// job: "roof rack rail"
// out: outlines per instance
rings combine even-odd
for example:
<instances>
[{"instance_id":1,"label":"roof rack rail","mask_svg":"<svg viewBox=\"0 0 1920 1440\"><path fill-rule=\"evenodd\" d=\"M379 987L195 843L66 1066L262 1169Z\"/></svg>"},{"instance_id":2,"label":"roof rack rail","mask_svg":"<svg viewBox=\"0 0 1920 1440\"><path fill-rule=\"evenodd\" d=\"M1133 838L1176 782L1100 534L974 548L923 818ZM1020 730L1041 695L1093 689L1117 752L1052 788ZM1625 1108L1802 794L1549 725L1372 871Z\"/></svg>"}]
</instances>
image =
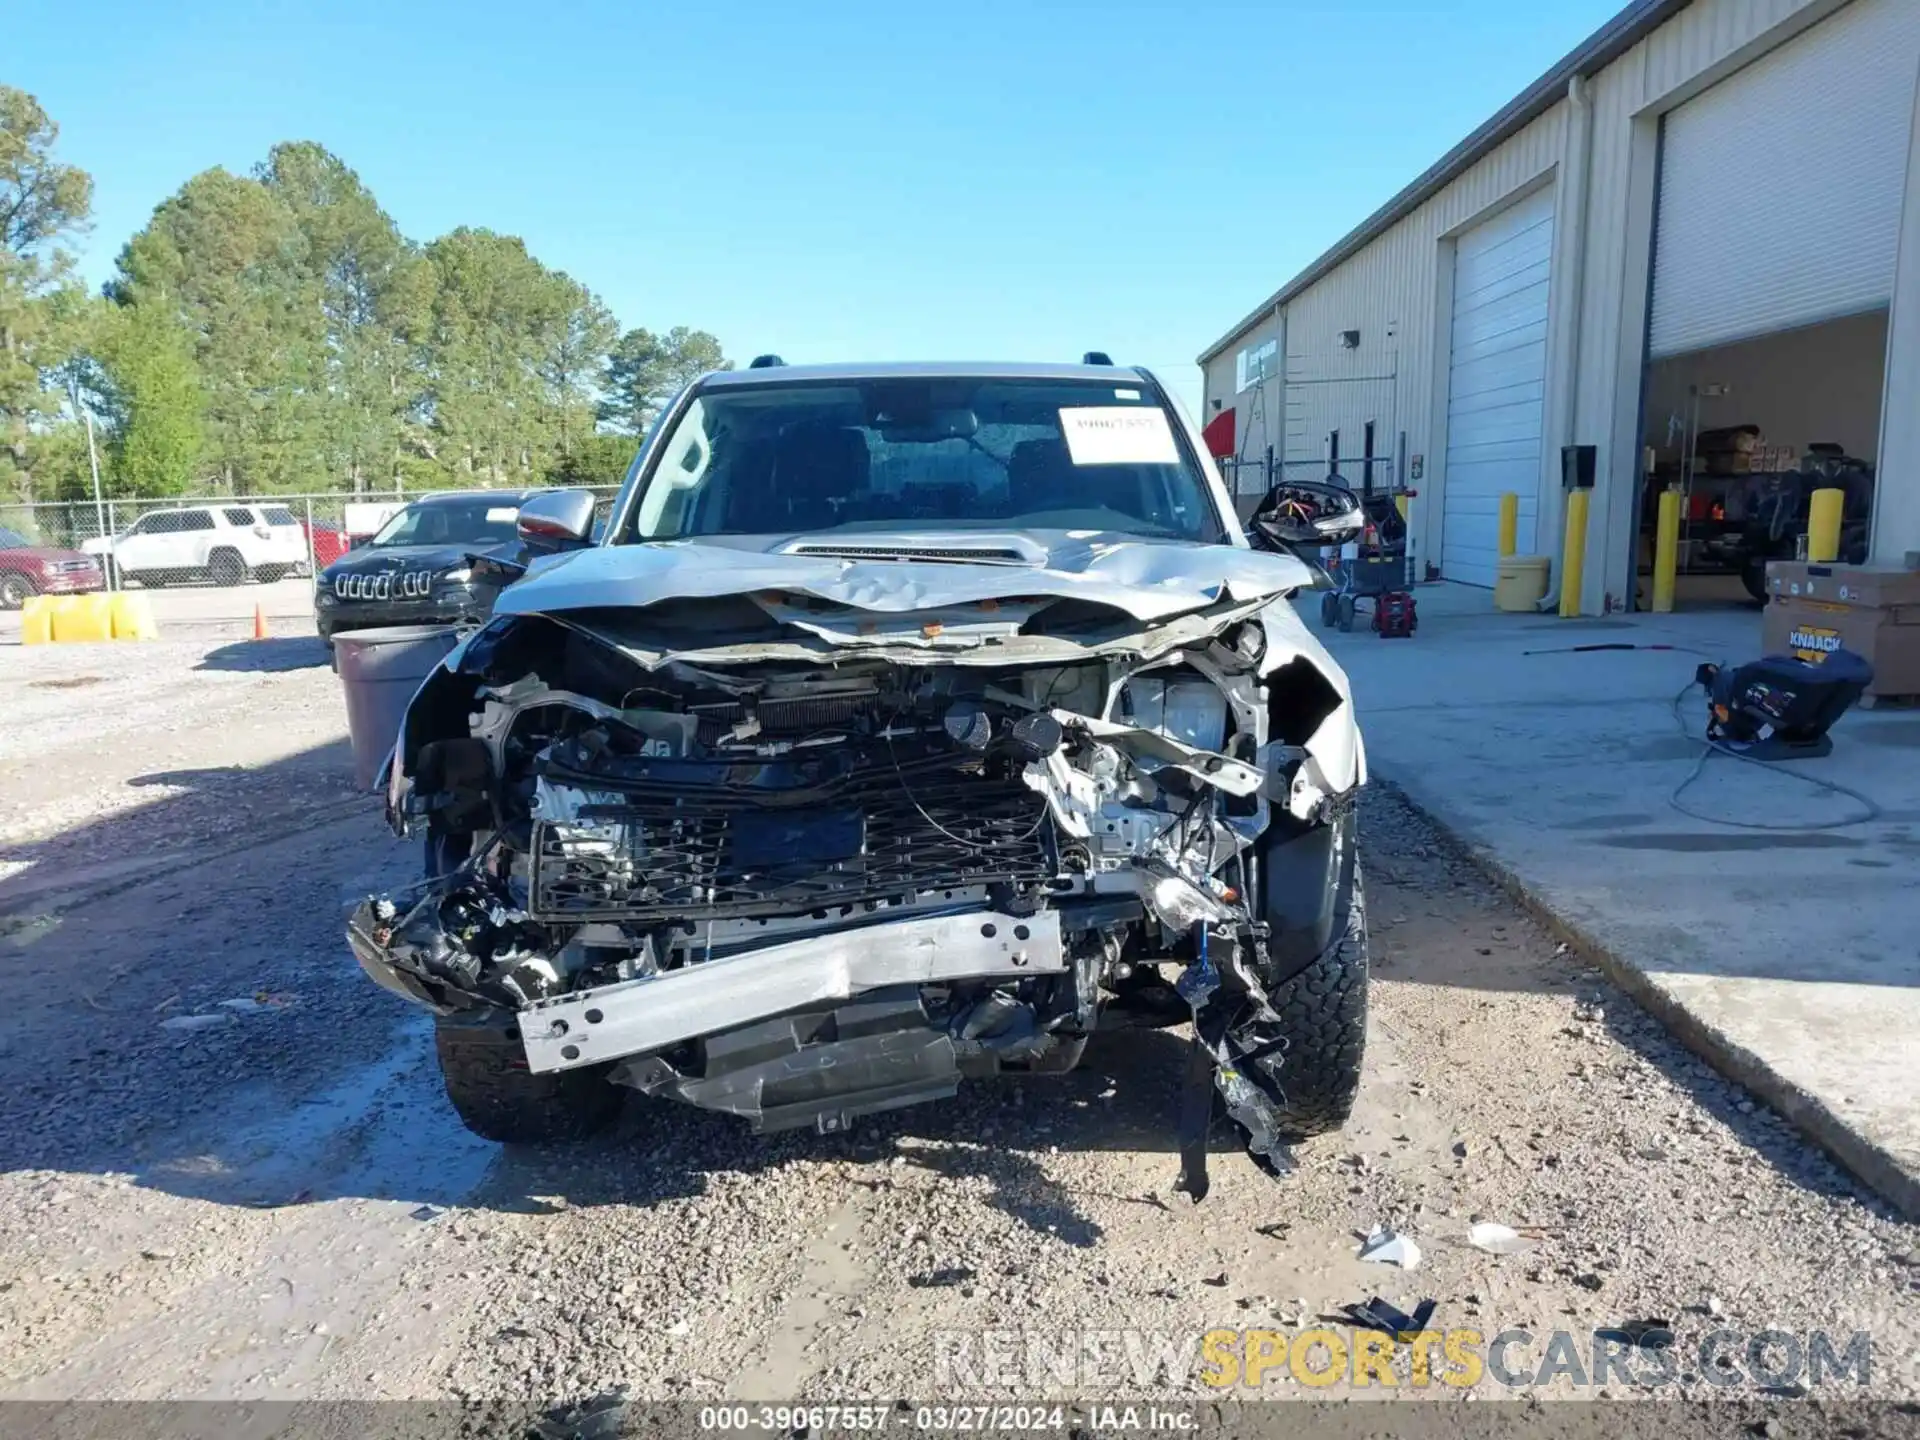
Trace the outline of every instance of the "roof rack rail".
<instances>
[{"instance_id":1,"label":"roof rack rail","mask_svg":"<svg viewBox=\"0 0 1920 1440\"><path fill-rule=\"evenodd\" d=\"M1082 363L1091 366L1112 366L1114 362L1106 352L1100 351L1087 351L1082 358Z\"/></svg>"},{"instance_id":2,"label":"roof rack rail","mask_svg":"<svg viewBox=\"0 0 1920 1440\"><path fill-rule=\"evenodd\" d=\"M781 357L775 354L762 354L754 358L749 365L748 369L756 369L781 367L786 364Z\"/></svg>"}]
</instances>

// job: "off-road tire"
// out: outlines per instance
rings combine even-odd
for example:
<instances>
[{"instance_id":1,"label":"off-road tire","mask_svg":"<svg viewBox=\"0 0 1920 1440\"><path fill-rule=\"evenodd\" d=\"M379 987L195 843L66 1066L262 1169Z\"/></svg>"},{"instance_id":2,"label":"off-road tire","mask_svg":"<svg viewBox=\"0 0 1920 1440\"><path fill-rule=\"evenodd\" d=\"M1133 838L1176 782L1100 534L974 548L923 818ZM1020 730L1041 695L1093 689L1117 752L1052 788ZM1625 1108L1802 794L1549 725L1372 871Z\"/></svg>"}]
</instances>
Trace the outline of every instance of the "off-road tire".
<instances>
[{"instance_id":1,"label":"off-road tire","mask_svg":"<svg viewBox=\"0 0 1920 1440\"><path fill-rule=\"evenodd\" d=\"M1360 1086L1366 1035L1369 966L1363 883L1355 866L1345 926L1323 952L1297 974L1269 988L1269 998L1282 1023L1286 1043L1273 1077L1286 1103L1280 1108L1278 1129L1282 1139L1295 1142L1339 1130L1349 1118Z\"/></svg>"},{"instance_id":2,"label":"off-road tire","mask_svg":"<svg viewBox=\"0 0 1920 1440\"><path fill-rule=\"evenodd\" d=\"M1764 605L1769 599L1767 588L1766 559L1761 557L1747 559L1742 565L1740 575L1743 587L1754 601Z\"/></svg>"},{"instance_id":3,"label":"off-road tire","mask_svg":"<svg viewBox=\"0 0 1920 1440\"><path fill-rule=\"evenodd\" d=\"M28 577L13 573L0 574L0 610L20 610L27 600L38 593L36 584Z\"/></svg>"},{"instance_id":4,"label":"off-road tire","mask_svg":"<svg viewBox=\"0 0 1920 1440\"><path fill-rule=\"evenodd\" d=\"M618 1115L624 1092L609 1082L605 1065L536 1075L528 1070L518 1031L496 1023L461 1023L442 1018L436 1024L436 1049L447 1096L469 1132L501 1144L538 1145L580 1141L608 1127Z\"/></svg>"},{"instance_id":5,"label":"off-road tire","mask_svg":"<svg viewBox=\"0 0 1920 1440\"><path fill-rule=\"evenodd\" d=\"M240 554L228 548L215 551L209 558L208 567L209 578L214 585L225 587L237 586L247 581L249 570Z\"/></svg>"}]
</instances>

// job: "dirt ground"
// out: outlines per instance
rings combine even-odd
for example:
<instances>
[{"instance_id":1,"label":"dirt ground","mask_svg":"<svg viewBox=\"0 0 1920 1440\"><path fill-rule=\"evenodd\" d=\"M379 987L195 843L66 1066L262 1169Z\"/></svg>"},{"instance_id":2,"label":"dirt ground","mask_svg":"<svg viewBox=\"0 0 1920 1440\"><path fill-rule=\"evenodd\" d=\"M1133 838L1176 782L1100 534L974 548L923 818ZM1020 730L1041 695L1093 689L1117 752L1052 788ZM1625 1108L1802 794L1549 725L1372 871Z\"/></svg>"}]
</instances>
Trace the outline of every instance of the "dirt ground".
<instances>
[{"instance_id":1,"label":"dirt ground","mask_svg":"<svg viewBox=\"0 0 1920 1440\"><path fill-rule=\"evenodd\" d=\"M1173 1120L1185 1043L1177 1031L1105 1034L1068 1078L970 1087L957 1102L881 1116L849 1135L753 1137L736 1121L632 1099L615 1133L571 1150L505 1151L463 1133L440 1096L428 1018L363 979L341 939L344 906L409 876L417 861L349 784L340 697L316 640L0 649L0 1094L0 1397L568 1400L623 1386L652 1400L837 1401L995 1397L1327 1398L1369 1387L1312 1384L1287 1363L1226 1391L1194 1348L1208 1330L1354 1334L1341 1309L1378 1295L1406 1312L1432 1298L1431 1329L1528 1333L1505 1351L1505 1371L1548 1396L1784 1397L1815 1390L1793 1413L1862 1396L1920 1400L1920 1239L1741 1092L1721 1081L1515 909L1391 792L1375 790L1362 810L1376 972L1365 1090L1348 1131L1301 1147L1278 1177L1255 1168L1223 1121L1214 1134L1214 1192L1199 1206L1175 1191ZM1669 1383L1653 1384L1649 1350L1623 1343L1635 1364L1594 1376L1594 1337L1657 1318L1675 1331ZM1867 1334L1870 1363L1816 1388L1781 1357L1812 1350ZM1412 1271L1356 1259L1360 1235L1379 1224L1414 1238L1424 1254ZM1527 1254L1488 1255L1466 1241L1476 1220L1537 1231ZM1084 1360L1106 1332L1126 1332L1116 1374ZM986 1360L1007 1333L1022 1347L1012 1376ZM1082 1359L1033 1378L1030 1347ZM1490 1375L1453 1397L1528 1394ZM1549 1363L1562 1330L1576 1369ZM1755 1358L1749 1336L1785 1332Z\"/></svg>"}]
</instances>

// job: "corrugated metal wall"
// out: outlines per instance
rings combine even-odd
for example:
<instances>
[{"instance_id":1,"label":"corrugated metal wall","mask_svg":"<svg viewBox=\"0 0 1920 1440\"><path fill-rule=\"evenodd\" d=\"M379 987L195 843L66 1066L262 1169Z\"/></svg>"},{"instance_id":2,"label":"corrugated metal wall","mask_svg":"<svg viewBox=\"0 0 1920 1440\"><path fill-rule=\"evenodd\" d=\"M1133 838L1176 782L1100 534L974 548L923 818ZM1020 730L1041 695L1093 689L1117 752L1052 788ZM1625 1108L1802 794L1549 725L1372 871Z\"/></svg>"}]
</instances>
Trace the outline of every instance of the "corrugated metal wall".
<instances>
[{"instance_id":1,"label":"corrugated metal wall","mask_svg":"<svg viewBox=\"0 0 1920 1440\"><path fill-rule=\"evenodd\" d=\"M1341 268L1290 301L1287 307L1286 458L1307 463L1323 459L1331 433L1339 431L1342 461L1360 455L1365 424L1375 422L1377 451L1392 455L1398 431L1407 432L1409 454L1423 457L1416 534L1419 554L1437 555L1438 506L1426 501L1442 481L1444 439L1435 423L1436 403L1444 415L1444 391L1436 389L1436 368L1444 374L1448 334L1442 312L1449 309L1450 252L1442 242L1548 178L1561 157L1564 104L1531 124ZM1358 330L1357 347L1342 348L1340 333ZM1343 473L1357 482L1359 470L1343 466Z\"/></svg>"},{"instance_id":2,"label":"corrugated metal wall","mask_svg":"<svg viewBox=\"0 0 1920 1440\"><path fill-rule=\"evenodd\" d=\"M1577 339L1551 353L1567 357L1548 381L1549 435L1542 462L1541 545L1550 549L1558 518L1558 446L1561 434L1598 447L1599 484L1583 607L1593 612L1629 594L1634 490L1640 446L1638 428L1659 115L1840 6L1837 0L1698 0L1590 81L1591 144L1578 310L1570 309L1571 279L1557 262L1550 321L1558 336L1577 319ZM1561 172L1567 164L1570 103L1564 99L1331 274L1287 302L1284 453L1290 459L1319 460L1330 432L1340 430L1343 455L1358 455L1361 427L1372 419L1388 452L1395 430L1407 432L1409 452L1425 458L1419 528L1424 554L1435 555L1443 461L1444 395L1435 374L1444 375L1451 236ZM1234 353L1248 342L1244 336L1208 367L1207 396L1232 398ZM1556 195L1557 246L1565 247L1568 195ZM1346 329L1361 332L1357 349L1341 349L1337 336ZM1756 202L1764 210L1764 184L1757 182ZM1272 332L1271 320L1247 331Z\"/></svg>"}]
</instances>

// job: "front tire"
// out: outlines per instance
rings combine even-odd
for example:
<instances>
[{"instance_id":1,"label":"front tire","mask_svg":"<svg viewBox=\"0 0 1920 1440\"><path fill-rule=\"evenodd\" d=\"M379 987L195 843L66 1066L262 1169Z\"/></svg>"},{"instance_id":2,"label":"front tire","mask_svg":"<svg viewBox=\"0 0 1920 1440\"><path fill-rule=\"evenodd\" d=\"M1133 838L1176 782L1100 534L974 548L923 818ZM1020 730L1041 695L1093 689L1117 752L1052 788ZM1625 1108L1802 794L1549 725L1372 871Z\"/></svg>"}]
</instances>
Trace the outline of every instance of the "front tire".
<instances>
[{"instance_id":1,"label":"front tire","mask_svg":"<svg viewBox=\"0 0 1920 1440\"><path fill-rule=\"evenodd\" d=\"M0 610L12 611L22 609L28 599L38 593L35 583L24 575L10 574L0 575Z\"/></svg>"},{"instance_id":2,"label":"front tire","mask_svg":"<svg viewBox=\"0 0 1920 1440\"><path fill-rule=\"evenodd\" d=\"M1369 977L1369 961L1363 887L1357 868L1352 878L1346 922L1332 943L1303 970L1268 991L1270 1002L1281 1020L1280 1031L1287 1043L1277 1056L1279 1065L1273 1076L1284 1099L1278 1115L1277 1130L1282 1139L1295 1142L1340 1130L1349 1118L1359 1090L1365 1049Z\"/></svg>"},{"instance_id":3,"label":"front tire","mask_svg":"<svg viewBox=\"0 0 1920 1440\"><path fill-rule=\"evenodd\" d=\"M618 1115L623 1093L608 1081L606 1065L536 1075L528 1069L517 1028L492 1020L475 1024L441 1017L436 1023L436 1049L447 1097L467 1130L483 1138L501 1144L538 1145L580 1141L606 1128Z\"/></svg>"},{"instance_id":4,"label":"front tire","mask_svg":"<svg viewBox=\"0 0 1920 1440\"><path fill-rule=\"evenodd\" d=\"M1752 599L1764 606L1768 601L1766 566L1768 561L1763 557L1746 559L1741 568L1740 577L1744 588Z\"/></svg>"}]
</instances>

